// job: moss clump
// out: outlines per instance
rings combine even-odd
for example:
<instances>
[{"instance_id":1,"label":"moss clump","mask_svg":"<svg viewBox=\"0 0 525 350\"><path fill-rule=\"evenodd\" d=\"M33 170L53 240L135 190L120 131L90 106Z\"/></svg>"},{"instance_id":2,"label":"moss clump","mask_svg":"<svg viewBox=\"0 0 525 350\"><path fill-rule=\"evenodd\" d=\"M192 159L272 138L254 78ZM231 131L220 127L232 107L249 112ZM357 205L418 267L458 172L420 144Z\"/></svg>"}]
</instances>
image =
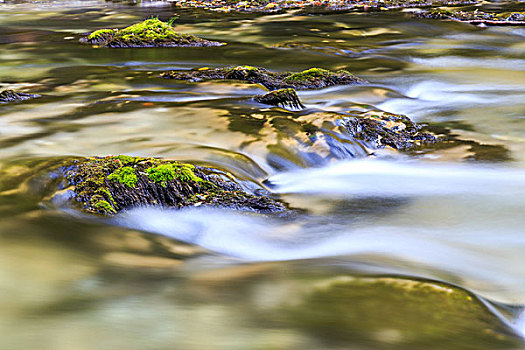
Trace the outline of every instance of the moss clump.
<instances>
[{"instance_id":1,"label":"moss clump","mask_svg":"<svg viewBox=\"0 0 525 350\"><path fill-rule=\"evenodd\" d=\"M72 187L75 194L75 198L84 211L108 215L112 215L123 209L139 205L157 205L173 208L178 208L189 206L205 205L260 212L280 212L286 209L283 204L268 197L256 196L244 192L239 186L216 175L207 175L204 168L197 167L191 164L154 158L146 158L126 156L120 156L96 157L77 159L67 162L59 168L64 175L64 187Z\"/></svg>"},{"instance_id":2,"label":"moss clump","mask_svg":"<svg viewBox=\"0 0 525 350\"><path fill-rule=\"evenodd\" d=\"M160 183L162 187L166 187L168 182L176 178L185 181L202 182L203 180L199 177L195 175L194 171L195 167L189 164L173 163L168 164L163 164L153 167L147 169L147 173L149 178L156 183Z\"/></svg>"},{"instance_id":3,"label":"moss clump","mask_svg":"<svg viewBox=\"0 0 525 350\"><path fill-rule=\"evenodd\" d=\"M286 78L286 81L303 81L330 76L333 73L327 70L318 68L310 68L312 69L305 70L301 72L291 74L291 75Z\"/></svg>"},{"instance_id":4,"label":"moss clump","mask_svg":"<svg viewBox=\"0 0 525 350\"><path fill-rule=\"evenodd\" d=\"M131 167L127 166L118 169L113 173L108 176L107 179L110 180L117 181L131 188L135 188L138 179L134 169Z\"/></svg>"},{"instance_id":5,"label":"moss clump","mask_svg":"<svg viewBox=\"0 0 525 350\"><path fill-rule=\"evenodd\" d=\"M81 40L81 42L91 44L109 47L184 47L207 46L219 46L225 44L198 38L192 35L179 33L175 31L171 25L156 18L151 18L123 29L100 29L90 34Z\"/></svg>"},{"instance_id":6,"label":"moss clump","mask_svg":"<svg viewBox=\"0 0 525 350\"><path fill-rule=\"evenodd\" d=\"M162 77L173 79L194 81L217 80L240 80L260 84L270 90L274 90L290 88L298 90L318 89L338 85L352 85L365 83L365 81L357 77L345 70L341 70L334 72L328 70L317 68L313 68L300 72L271 72L261 68L250 66L237 66L232 68L221 68L201 70L199 69L188 71L172 71L161 74Z\"/></svg>"},{"instance_id":7,"label":"moss clump","mask_svg":"<svg viewBox=\"0 0 525 350\"><path fill-rule=\"evenodd\" d=\"M115 30L111 29L100 29L90 34L88 37L89 40L101 40L113 35L115 32Z\"/></svg>"},{"instance_id":8,"label":"moss clump","mask_svg":"<svg viewBox=\"0 0 525 350\"><path fill-rule=\"evenodd\" d=\"M101 214L114 214L117 212L114 208L109 202L105 200L103 196L99 195L96 195L92 197L91 201L91 205L94 210Z\"/></svg>"}]
</instances>

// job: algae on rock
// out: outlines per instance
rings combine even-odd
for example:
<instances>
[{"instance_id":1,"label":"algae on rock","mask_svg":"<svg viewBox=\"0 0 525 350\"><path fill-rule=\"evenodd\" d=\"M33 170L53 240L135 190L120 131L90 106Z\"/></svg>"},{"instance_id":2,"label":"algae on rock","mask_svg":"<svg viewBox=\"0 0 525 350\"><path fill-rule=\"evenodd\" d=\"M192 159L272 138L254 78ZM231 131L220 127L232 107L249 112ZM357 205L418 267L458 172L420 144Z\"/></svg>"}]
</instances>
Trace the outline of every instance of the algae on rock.
<instances>
[{"instance_id":1,"label":"algae on rock","mask_svg":"<svg viewBox=\"0 0 525 350\"><path fill-rule=\"evenodd\" d=\"M157 18L152 18L122 29L101 29L93 32L86 37L80 39L80 42L94 45L114 48L151 47L202 47L219 46L224 45L224 43L202 39L189 34L178 33L167 23L162 21Z\"/></svg>"},{"instance_id":2,"label":"algae on rock","mask_svg":"<svg viewBox=\"0 0 525 350\"><path fill-rule=\"evenodd\" d=\"M109 215L114 214L124 209L142 205L156 205L175 209L190 206L212 206L264 213L281 212L286 209L282 203L267 196L256 196L246 192L238 185L232 181L227 181L217 175L211 174L212 170L177 161L125 156L107 156L75 159L68 161L59 168L64 177L64 187L70 188L74 193L74 197L84 211Z\"/></svg>"},{"instance_id":3,"label":"algae on rock","mask_svg":"<svg viewBox=\"0 0 525 350\"><path fill-rule=\"evenodd\" d=\"M273 90L291 88L298 90L319 89L331 86L340 85L353 85L366 83L366 81L357 77L345 70L331 71L319 68L313 68L300 72L271 72L265 69L251 66L237 66L232 68L197 69L186 71L172 71L164 72L161 76L165 78L190 81L195 82L211 80L237 80L260 84L269 90Z\"/></svg>"}]
</instances>

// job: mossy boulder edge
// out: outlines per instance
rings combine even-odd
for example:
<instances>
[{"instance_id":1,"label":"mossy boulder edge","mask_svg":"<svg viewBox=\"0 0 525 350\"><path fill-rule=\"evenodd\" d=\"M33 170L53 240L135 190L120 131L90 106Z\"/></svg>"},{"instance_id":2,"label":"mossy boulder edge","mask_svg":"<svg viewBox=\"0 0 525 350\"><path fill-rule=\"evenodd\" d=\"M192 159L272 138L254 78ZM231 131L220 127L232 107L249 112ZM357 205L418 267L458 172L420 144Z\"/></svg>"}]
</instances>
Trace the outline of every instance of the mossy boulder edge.
<instances>
[{"instance_id":1,"label":"mossy boulder edge","mask_svg":"<svg viewBox=\"0 0 525 350\"><path fill-rule=\"evenodd\" d=\"M257 196L247 193L239 185L223 176L215 169L205 168L182 162L152 158L134 157L121 155L115 156L80 158L66 161L58 169L63 178L63 187L66 188L83 211L107 215L113 215L123 210L138 206L152 205L176 209L194 206L208 206L263 213L285 212L286 208L284 204L267 196Z\"/></svg>"},{"instance_id":2,"label":"mossy boulder edge","mask_svg":"<svg viewBox=\"0 0 525 350\"><path fill-rule=\"evenodd\" d=\"M270 90L292 88L296 90L301 90L320 89L332 86L341 85L353 85L366 83L366 81L345 70L332 71L319 68L312 68L299 72L272 72L262 68L250 66L235 66L237 67L208 69L209 68L202 68L186 71L170 71L162 73L161 77L170 79L185 80L196 82L211 80L236 80L259 84Z\"/></svg>"},{"instance_id":3,"label":"mossy boulder edge","mask_svg":"<svg viewBox=\"0 0 525 350\"><path fill-rule=\"evenodd\" d=\"M101 29L93 32L87 36L80 39L81 43L89 44L97 46L116 48L158 47L202 47L221 46L226 44L224 43L202 39L189 34L178 33L167 23L162 21L157 18L152 18L122 29Z\"/></svg>"}]
</instances>

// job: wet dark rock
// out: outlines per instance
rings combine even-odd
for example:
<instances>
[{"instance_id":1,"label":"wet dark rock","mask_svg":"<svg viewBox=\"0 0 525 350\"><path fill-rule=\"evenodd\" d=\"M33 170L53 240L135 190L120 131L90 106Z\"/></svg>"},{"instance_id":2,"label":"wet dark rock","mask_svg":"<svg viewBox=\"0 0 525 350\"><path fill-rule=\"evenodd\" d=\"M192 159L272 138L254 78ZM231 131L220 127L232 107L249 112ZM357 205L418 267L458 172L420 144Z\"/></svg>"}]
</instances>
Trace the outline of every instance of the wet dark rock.
<instances>
[{"instance_id":1,"label":"wet dark rock","mask_svg":"<svg viewBox=\"0 0 525 350\"><path fill-rule=\"evenodd\" d=\"M40 97L40 95L17 92L16 92L12 90L5 90L1 92L0 93L0 103L18 102L31 99Z\"/></svg>"},{"instance_id":2,"label":"wet dark rock","mask_svg":"<svg viewBox=\"0 0 525 350\"><path fill-rule=\"evenodd\" d=\"M344 124L351 135L357 139L373 142L377 148L388 146L400 150L405 150L425 144L431 144L440 141L436 136L422 130L421 126L413 122L407 116L388 113L381 113L373 114L366 114L368 115L345 118Z\"/></svg>"},{"instance_id":3,"label":"wet dark rock","mask_svg":"<svg viewBox=\"0 0 525 350\"><path fill-rule=\"evenodd\" d=\"M317 68L313 68L300 72L285 72L281 73L271 72L265 69L251 66L238 66L231 68L219 68L211 69L203 68L187 71L171 71L160 74L162 77L171 79L184 80L195 82L211 80L237 80L260 84L270 90L291 88L298 90L319 89L331 86L340 85L349 85L362 84L367 82L345 70L341 70L334 72L328 70Z\"/></svg>"},{"instance_id":4,"label":"wet dark rock","mask_svg":"<svg viewBox=\"0 0 525 350\"><path fill-rule=\"evenodd\" d=\"M525 12L506 12L500 13L490 12L486 12L475 10L466 11L462 10L440 9L436 9L428 11L423 11L415 14L417 17L429 19L433 19L455 21L478 25L525 25Z\"/></svg>"},{"instance_id":5,"label":"wet dark rock","mask_svg":"<svg viewBox=\"0 0 525 350\"><path fill-rule=\"evenodd\" d=\"M170 24L163 22L157 18L152 18L122 29L101 29L96 31L81 39L80 42L93 45L106 47L117 48L150 47L200 47L221 46L225 44L223 43L199 38L189 34L178 33L172 28Z\"/></svg>"},{"instance_id":6,"label":"wet dark rock","mask_svg":"<svg viewBox=\"0 0 525 350\"><path fill-rule=\"evenodd\" d=\"M291 88L281 89L272 91L264 95L254 97L255 101L265 104L277 106L287 106L296 109L302 109L305 107L300 100L295 90Z\"/></svg>"},{"instance_id":7,"label":"wet dark rock","mask_svg":"<svg viewBox=\"0 0 525 350\"><path fill-rule=\"evenodd\" d=\"M223 176L218 175L216 170L196 166L176 161L125 156L109 156L103 158L99 157L83 158L67 161L59 167L59 172L63 175L64 187L74 192L74 199L84 211L108 215L115 214L122 210L141 205L154 205L176 209L194 206L209 206L264 213L282 212L286 210L285 205L267 196L255 196L244 191L239 185Z\"/></svg>"}]
</instances>

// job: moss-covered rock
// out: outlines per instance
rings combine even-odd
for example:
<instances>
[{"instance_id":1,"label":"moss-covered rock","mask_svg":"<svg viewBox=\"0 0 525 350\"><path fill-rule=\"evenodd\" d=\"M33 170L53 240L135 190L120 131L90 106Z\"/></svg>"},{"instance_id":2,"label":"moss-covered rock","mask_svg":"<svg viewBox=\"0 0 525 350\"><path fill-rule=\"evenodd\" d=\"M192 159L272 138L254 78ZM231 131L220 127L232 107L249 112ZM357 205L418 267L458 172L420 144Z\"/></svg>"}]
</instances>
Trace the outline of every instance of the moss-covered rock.
<instances>
[{"instance_id":1,"label":"moss-covered rock","mask_svg":"<svg viewBox=\"0 0 525 350\"><path fill-rule=\"evenodd\" d=\"M345 70L341 70L334 72L328 70L317 68L313 68L300 72L271 72L265 69L251 66L237 66L232 68L198 69L187 71L171 71L163 73L161 76L166 78L191 81L196 82L210 80L237 80L260 84L270 90L290 88L297 90L319 89L331 86L340 85L349 85L362 84L367 82Z\"/></svg>"},{"instance_id":2,"label":"moss-covered rock","mask_svg":"<svg viewBox=\"0 0 525 350\"><path fill-rule=\"evenodd\" d=\"M122 29L101 29L93 32L86 37L80 39L80 42L93 45L99 46L116 48L137 47L200 47L219 46L224 45L224 43L202 39L189 34L177 33L171 25L156 18L152 18Z\"/></svg>"},{"instance_id":3,"label":"moss-covered rock","mask_svg":"<svg viewBox=\"0 0 525 350\"><path fill-rule=\"evenodd\" d=\"M109 215L114 214L124 209L142 205L155 205L172 208L178 208L203 205L264 213L281 212L286 209L283 204L267 196L256 196L243 191L239 185L215 174L213 170L175 161L152 158L147 158L124 156L109 156L103 158L99 157L83 158L71 160L61 165L60 170L64 178L64 186L74 192L74 198L84 211Z\"/></svg>"},{"instance_id":4,"label":"moss-covered rock","mask_svg":"<svg viewBox=\"0 0 525 350\"><path fill-rule=\"evenodd\" d=\"M5 90L1 92L0 93L0 103L3 103L18 102L31 99L40 97L40 95L17 92L16 92L12 90Z\"/></svg>"},{"instance_id":5,"label":"moss-covered rock","mask_svg":"<svg viewBox=\"0 0 525 350\"><path fill-rule=\"evenodd\" d=\"M365 349L478 349L502 349L521 348L521 340L510 328L488 309L485 303L473 294L458 287L439 282L389 277L370 278L342 276L325 282L314 289L299 304L288 309L290 320L298 327L328 343L337 343L343 348L350 345Z\"/></svg>"},{"instance_id":6,"label":"moss-covered rock","mask_svg":"<svg viewBox=\"0 0 525 350\"><path fill-rule=\"evenodd\" d=\"M297 95L296 91L292 88L285 88L283 89L275 90L268 93L267 94L254 97L255 101L261 103L275 106L279 106L288 107L296 109L301 109L305 107Z\"/></svg>"}]
</instances>

